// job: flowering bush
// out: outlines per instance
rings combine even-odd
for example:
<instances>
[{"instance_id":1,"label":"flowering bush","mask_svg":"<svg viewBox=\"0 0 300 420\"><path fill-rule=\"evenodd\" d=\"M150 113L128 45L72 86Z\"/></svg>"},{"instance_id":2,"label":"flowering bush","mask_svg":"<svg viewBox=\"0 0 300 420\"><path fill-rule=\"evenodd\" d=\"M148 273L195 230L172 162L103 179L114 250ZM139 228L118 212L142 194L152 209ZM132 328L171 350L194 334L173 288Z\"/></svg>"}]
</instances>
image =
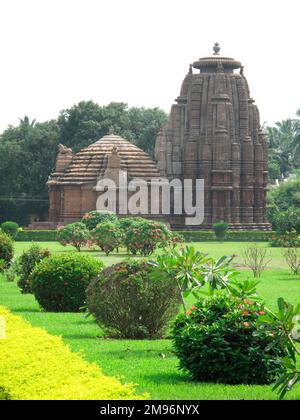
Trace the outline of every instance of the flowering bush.
<instances>
[{"instance_id":1,"label":"flowering bush","mask_svg":"<svg viewBox=\"0 0 300 420\"><path fill-rule=\"evenodd\" d=\"M101 327L105 329L111 335L118 336L122 338L154 338L161 337L164 332L169 321L177 314L180 303L179 291L175 282L171 277L157 279L152 276L153 268L145 262L131 261L126 261L103 270L99 277L94 279L87 288L87 302L88 312L94 316Z\"/></svg>"},{"instance_id":2,"label":"flowering bush","mask_svg":"<svg viewBox=\"0 0 300 420\"><path fill-rule=\"evenodd\" d=\"M118 219L117 215L113 212L107 211L99 211L95 210L97 211L92 211L84 215L81 221L86 227L88 230L92 230L96 228L96 226L104 222L110 222L117 223Z\"/></svg>"},{"instance_id":3,"label":"flowering bush","mask_svg":"<svg viewBox=\"0 0 300 420\"><path fill-rule=\"evenodd\" d=\"M172 335L175 351L180 361L180 368L190 374L194 380L209 382L236 384L267 384L273 382L282 371L282 357L286 354L284 349L276 342L279 332L275 330L270 333L259 328L259 318L265 315L265 308L263 304L247 299L243 299L221 292L217 292L212 296L201 300L184 315L178 316L172 331Z\"/></svg>"},{"instance_id":4,"label":"flowering bush","mask_svg":"<svg viewBox=\"0 0 300 420\"><path fill-rule=\"evenodd\" d=\"M13 258L14 252L12 239L4 232L0 230L0 260L6 261L2 268L7 268L10 264Z\"/></svg>"},{"instance_id":5,"label":"flowering bush","mask_svg":"<svg viewBox=\"0 0 300 420\"><path fill-rule=\"evenodd\" d=\"M70 245L74 246L79 252L83 246L86 246L90 238L90 233L86 227L83 223L78 222L78 223L69 224L63 227L58 228L57 233L57 239L63 246Z\"/></svg>"},{"instance_id":6,"label":"flowering bush","mask_svg":"<svg viewBox=\"0 0 300 420\"><path fill-rule=\"evenodd\" d=\"M118 225L114 223L110 222L103 222L96 227L92 232L92 238L94 243L100 247L100 249L108 255L112 251L120 246L122 241L122 232Z\"/></svg>"},{"instance_id":7,"label":"flowering bush","mask_svg":"<svg viewBox=\"0 0 300 420\"><path fill-rule=\"evenodd\" d=\"M39 245L33 244L29 250L24 252L18 260L18 265L17 270L19 275L18 284L19 288L21 289L22 293L31 293L31 288L29 279L32 272L37 264L45 258L50 256L50 252L48 249L40 247Z\"/></svg>"},{"instance_id":8,"label":"flowering bush","mask_svg":"<svg viewBox=\"0 0 300 420\"><path fill-rule=\"evenodd\" d=\"M135 255L135 254L139 253L145 256L152 254L156 248L161 247L165 247L170 241L170 237L171 233L165 224L145 219L140 219L132 223L126 231L124 242L129 252Z\"/></svg>"},{"instance_id":9,"label":"flowering bush","mask_svg":"<svg viewBox=\"0 0 300 420\"><path fill-rule=\"evenodd\" d=\"M41 307L48 311L57 312L78 312L85 302L85 291L92 279L98 275L103 267L103 263L95 258L82 255L76 254L58 255L53 255L42 260L34 269L30 277L32 291L34 295Z\"/></svg>"}]
</instances>

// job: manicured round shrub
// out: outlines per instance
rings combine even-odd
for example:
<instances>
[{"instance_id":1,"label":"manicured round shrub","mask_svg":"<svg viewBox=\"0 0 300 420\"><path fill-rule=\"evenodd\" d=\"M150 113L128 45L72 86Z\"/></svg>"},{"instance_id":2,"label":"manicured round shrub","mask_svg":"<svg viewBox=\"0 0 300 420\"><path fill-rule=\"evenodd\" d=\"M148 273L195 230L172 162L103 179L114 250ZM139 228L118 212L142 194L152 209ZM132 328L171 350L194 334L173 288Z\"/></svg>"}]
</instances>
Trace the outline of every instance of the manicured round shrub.
<instances>
[{"instance_id":1,"label":"manicured round shrub","mask_svg":"<svg viewBox=\"0 0 300 420\"><path fill-rule=\"evenodd\" d=\"M58 255L53 255L42 260L34 269L30 277L32 291L34 295L41 307L48 311L55 312L77 312L82 308L85 303L85 291L91 280L99 274L103 267L103 262L92 257L76 254Z\"/></svg>"},{"instance_id":2,"label":"manicured round shrub","mask_svg":"<svg viewBox=\"0 0 300 420\"><path fill-rule=\"evenodd\" d=\"M7 268L10 264L13 258L14 254L13 242L10 236L9 236L4 232L0 230L0 260L4 260L6 265L2 268Z\"/></svg>"},{"instance_id":3,"label":"manicured round shrub","mask_svg":"<svg viewBox=\"0 0 300 420\"><path fill-rule=\"evenodd\" d=\"M94 243L99 246L102 251L107 255L115 249L117 249L121 244L123 235L121 230L117 224L110 222L103 222L96 227L92 232L92 238Z\"/></svg>"},{"instance_id":4,"label":"manicured round shrub","mask_svg":"<svg viewBox=\"0 0 300 420\"><path fill-rule=\"evenodd\" d=\"M213 296L201 300L184 315L178 315L172 331L172 335L175 352L180 361L180 368L190 374L193 379L199 381L232 384L267 384L273 382L282 370L281 358L285 355L283 349L278 347L275 343L278 332L274 331L272 335L260 327L257 321L260 316L264 315L265 308L262 304L241 299L231 296L223 292L218 292Z\"/></svg>"},{"instance_id":5,"label":"manicured round shrub","mask_svg":"<svg viewBox=\"0 0 300 420\"><path fill-rule=\"evenodd\" d=\"M156 248L161 248L166 246L169 242L171 233L167 226L160 222L156 222L146 219L142 219L132 223L126 231L124 243L127 248L129 252L135 255L139 253L144 256L148 256L154 252Z\"/></svg>"},{"instance_id":6,"label":"manicured round shrub","mask_svg":"<svg viewBox=\"0 0 300 420\"><path fill-rule=\"evenodd\" d=\"M83 246L87 245L90 239L90 233L86 227L83 223L78 222L78 223L69 224L65 226L59 228L57 232L57 239L63 246L70 245L74 246L79 252Z\"/></svg>"},{"instance_id":7,"label":"manicured round shrub","mask_svg":"<svg viewBox=\"0 0 300 420\"><path fill-rule=\"evenodd\" d=\"M8 221L1 224L1 229L8 235L13 239L16 239L17 236L19 231L19 226L16 222Z\"/></svg>"},{"instance_id":8,"label":"manicured round shrub","mask_svg":"<svg viewBox=\"0 0 300 420\"><path fill-rule=\"evenodd\" d=\"M118 219L117 215L113 212L109 211L99 211L95 210L85 214L82 219L82 223L86 226L88 230L92 230L96 228L96 226L104 222L108 222L117 223Z\"/></svg>"},{"instance_id":9,"label":"manicured round shrub","mask_svg":"<svg viewBox=\"0 0 300 420\"><path fill-rule=\"evenodd\" d=\"M50 257L50 252L48 249L40 247L39 245L33 244L29 250L23 252L23 253L18 260L18 266L17 270L19 275L18 284L19 288L21 289L22 293L31 293L30 276L36 265L41 262L45 258Z\"/></svg>"},{"instance_id":10,"label":"manicured round shrub","mask_svg":"<svg viewBox=\"0 0 300 420\"><path fill-rule=\"evenodd\" d=\"M106 330L110 335L117 336L123 338L138 339L149 338L151 339L161 337L164 332L169 322L176 314L180 305L180 298L178 289L175 281L171 278L162 277L158 278L152 275L154 268L149 265L145 262L131 261L126 261L105 269L98 278L93 279L87 289L87 304L88 310L96 319L100 326Z\"/></svg>"},{"instance_id":11,"label":"manicured round shrub","mask_svg":"<svg viewBox=\"0 0 300 420\"><path fill-rule=\"evenodd\" d=\"M213 224L213 228L215 235L216 239L220 241L224 241L225 238L229 227L228 223L224 222L225 221L221 221Z\"/></svg>"}]
</instances>

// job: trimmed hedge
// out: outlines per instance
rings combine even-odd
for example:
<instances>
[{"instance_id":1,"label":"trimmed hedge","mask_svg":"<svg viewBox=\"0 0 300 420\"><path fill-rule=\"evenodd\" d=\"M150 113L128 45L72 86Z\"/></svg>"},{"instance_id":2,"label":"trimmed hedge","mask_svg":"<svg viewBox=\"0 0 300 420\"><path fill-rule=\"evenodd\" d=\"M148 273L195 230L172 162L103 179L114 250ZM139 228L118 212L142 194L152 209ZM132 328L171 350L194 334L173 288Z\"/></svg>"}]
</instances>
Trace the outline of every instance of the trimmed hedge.
<instances>
[{"instance_id":1,"label":"trimmed hedge","mask_svg":"<svg viewBox=\"0 0 300 420\"><path fill-rule=\"evenodd\" d=\"M21 230L23 231L19 231L16 241L29 242L33 241L34 242L52 242L57 241L57 231L55 230Z\"/></svg>"},{"instance_id":2,"label":"trimmed hedge","mask_svg":"<svg viewBox=\"0 0 300 420\"><path fill-rule=\"evenodd\" d=\"M255 242L267 242L271 239L275 232L267 231L232 231L228 230L225 241ZM18 233L17 241L27 241L40 242L57 241L57 232L54 230L25 230ZM181 231L177 233L184 237L185 242L195 242L216 241L215 236L213 231Z\"/></svg>"},{"instance_id":3,"label":"trimmed hedge","mask_svg":"<svg viewBox=\"0 0 300 420\"><path fill-rule=\"evenodd\" d=\"M230 230L226 233L226 237L223 242L231 242L235 241L246 242L266 242L270 241L275 232L267 231L230 231ZM219 241L215 237L214 231L182 231L178 233L183 236L183 237L186 242L198 242L215 241Z\"/></svg>"},{"instance_id":4,"label":"trimmed hedge","mask_svg":"<svg viewBox=\"0 0 300 420\"><path fill-rule=\"evenodd\" d=\"M8 310L0 306L0 315L6 319L6 338L0 340L0 399L25 400L124 400L146 399L147 395L137 396L131 384L122 385L116 378L104 375L99 367L95 364L89 363L76 353L71 352L60 337L52 336L42 329L33 327L21 317L12 315Z\"/></svg>"}]
</instances>

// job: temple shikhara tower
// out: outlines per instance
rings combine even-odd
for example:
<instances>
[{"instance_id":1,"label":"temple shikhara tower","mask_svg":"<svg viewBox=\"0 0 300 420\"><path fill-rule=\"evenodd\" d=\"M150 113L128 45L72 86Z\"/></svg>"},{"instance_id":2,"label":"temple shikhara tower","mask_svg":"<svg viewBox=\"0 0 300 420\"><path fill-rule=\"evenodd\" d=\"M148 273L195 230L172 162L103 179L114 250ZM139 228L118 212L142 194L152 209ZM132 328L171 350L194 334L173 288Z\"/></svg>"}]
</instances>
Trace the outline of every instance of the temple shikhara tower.
<instances>
[{"instance_id":1,"label":"temple shikhara tower","mask_svg":"<svg viewBox=\"0 0 300 420\"><path fill-rule=\"evenodd\" d=\"M267 145L260 123L259 112L251 96L242 64L234 59L220 55L220 46L216 43L214 47L214 55L200 59L192 64L183 82L179 96L176 100L177 103L172 106L169 120L158 135L155 153L161 175L171 179L204 179L205 191L205 221L198 229L210 229L213 223L223 220L229 223L232 229L259 230L270 229L266 217L267 165ZM184 216L173 216L170 220L173 227L184 227Z\"/></svg>"}]
</instances>

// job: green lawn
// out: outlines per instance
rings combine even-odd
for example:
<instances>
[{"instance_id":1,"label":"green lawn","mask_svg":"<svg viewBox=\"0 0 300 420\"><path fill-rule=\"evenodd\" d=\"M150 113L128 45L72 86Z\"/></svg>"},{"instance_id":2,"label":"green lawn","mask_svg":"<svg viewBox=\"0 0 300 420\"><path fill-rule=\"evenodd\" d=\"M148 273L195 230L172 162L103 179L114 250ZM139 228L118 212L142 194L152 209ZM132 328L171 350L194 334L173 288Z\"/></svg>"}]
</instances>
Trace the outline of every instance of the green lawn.
<instances>
[{"instance_id":1,"label":"green lawn","mask_svg":"<svg viewBox=\"0 0 300 420\"><path fill-rule=\"evenodd\" d=\"M91 320L85 318L83 314L71 314L67 313L59 314L42 312L32 295L21 295L16 285L12 283L8 283L0 279L0 303L10 309L13 313L21 315L33 325L44 328L51 334L60 335L73 351L81 351L86 359L97 363L101 366L105 374L116 376L125 382L136 382L138 392L148 391L153 399L276 399L269 386L231 386L197 383L192 382L188 377L177 370L178 361L172 352L170 340L142 341L102 339L99 327ZM259 291L270 307L275 308L277 297L282 296L294 304L300 300L300 276L295 276L290 274L284 262L280 249L267 248L272 260L268 269L263 275L259 287ZM238 255L235 263L241 267L241 278L252 278L251 273L242 268L241 249L248 244L235 242L221 244L214 242L192 244L200 249L215 257L219 257L223 255ZM126 257L125 252L107 257L99 252L84 251L96 257L101 257L107 266ZM69 252L72 248L65 248L56 243L42 243L54 252ZM16 254L29 247L31 243L16 243ZM300 385L287 397L300 400ZM267 247L267 244L262 243L258 245Z\"/></svg>"}]
</instances>

